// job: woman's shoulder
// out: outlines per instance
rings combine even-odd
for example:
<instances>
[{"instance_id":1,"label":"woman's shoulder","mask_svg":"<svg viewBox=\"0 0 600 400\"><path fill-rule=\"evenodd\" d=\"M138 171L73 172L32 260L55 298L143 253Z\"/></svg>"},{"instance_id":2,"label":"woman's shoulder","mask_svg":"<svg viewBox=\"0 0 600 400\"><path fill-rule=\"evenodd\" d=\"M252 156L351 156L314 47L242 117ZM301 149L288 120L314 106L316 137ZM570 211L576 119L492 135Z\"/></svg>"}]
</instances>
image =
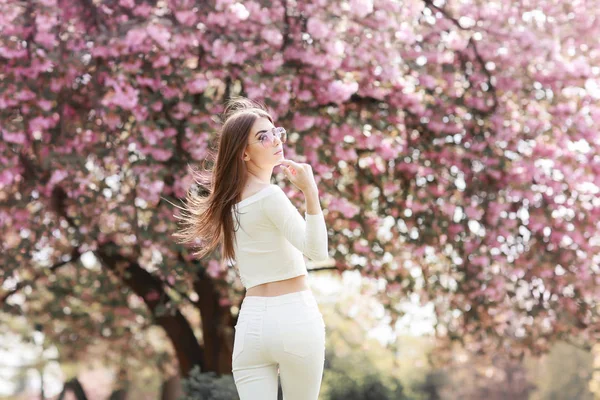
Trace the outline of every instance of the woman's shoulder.
<instances>
[{"instance_id":1,"label":"woman's shoulder","mask_svg":"<svg viewBox=\"0 0 600 400\"><path fill-rule=\"evenodd\" d=\"M282 195L286 196L284 191L279 185L272 183L267 186L266 186L260 191L265 193L265 198L281 196Z\"/></svg>"},{"instance_id":2,"label":"woman's shoulder","mask_svg":"<svg viewBox=\"0 0 600 400\"><path fill-rule=\"evenodd\" d=\"M265 187L261 192L263 194L262 198L263 202L270 202L276 204L280 201L288 198L287 194L282 187L277 184L272 183Z\"/></svg>"},{"instance_id":3,"label":"woman's shoulder","mask_svg":"<svg viewBox=\"0 0 600 400\"><path fill-rule=\"evenodd\" d=\"M270 184L259 187L252 188L252 190L248 190L247 194L242 192L242 198L239 202L234 205L238 209L260 201L267 197L270 197L273 193L278 191L276 187L277 185Z\"/></svg>"},{"instance_id":4,"label":"woman's shoulder","mask_svg":"<svg viewBox=\"0 0 600 400\"><path fill-rule=\"evenodd\" d=\"M290 209L289 205L293 205L293 196L288 195L286 191L280 186L276 184L270 184L269 188L264 190L262 198L261 198L264 208L270 208L268 207L278 208L282 207L285 209Z\"/></svg>"},{"instance_id":5,"label":"woman's shoulder","mask_svg":"<svg viewBox=\"0 0 600 400\"><path fill-rule=\"evenodd\" d=\"M255 186L248 190L244 193L242 193L243 200L257 195L263 192L265 192L274 189L270 186L273 186L273 184L266 184L268 185Z\"/></svg>"}]
</instances>

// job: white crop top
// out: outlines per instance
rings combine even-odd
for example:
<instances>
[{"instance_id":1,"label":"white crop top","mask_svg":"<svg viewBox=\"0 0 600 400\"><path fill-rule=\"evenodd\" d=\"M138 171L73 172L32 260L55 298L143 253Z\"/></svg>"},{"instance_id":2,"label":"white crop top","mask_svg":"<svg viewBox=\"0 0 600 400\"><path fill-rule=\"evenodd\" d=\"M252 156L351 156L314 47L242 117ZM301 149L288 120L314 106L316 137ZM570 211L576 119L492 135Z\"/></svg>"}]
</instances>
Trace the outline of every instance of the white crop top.
<instances>
[{"instance_id":1,"label":"white crop top","mask_svg":"<svg viewBox=\"0 0 600 400\"><path fill-rule=\"evenodd\" d=\"M246 289L268 282L277 281L307 274L304 255L314 261L324 260L328 258L328 237L323 213L312 215L305 212L305 220L282 189L277 184L271 184L256 193L235 204L233 208L235 233L234 246L237 266L242 283Z\"/></svg>"}]
</instances>

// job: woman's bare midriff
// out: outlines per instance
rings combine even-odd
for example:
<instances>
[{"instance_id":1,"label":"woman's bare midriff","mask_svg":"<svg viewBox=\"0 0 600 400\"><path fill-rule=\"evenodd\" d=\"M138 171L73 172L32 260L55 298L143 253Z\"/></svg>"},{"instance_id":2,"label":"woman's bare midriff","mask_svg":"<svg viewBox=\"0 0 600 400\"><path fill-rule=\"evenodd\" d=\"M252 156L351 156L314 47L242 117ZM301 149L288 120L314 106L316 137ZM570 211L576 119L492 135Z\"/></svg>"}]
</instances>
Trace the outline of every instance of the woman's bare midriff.
<instances>
[{"instance_id":1,"label":"woman's bare midriff","mask_svg":"<svg viewBox=\"0 0 600 400\"><path fill-rule=\"evenodd\" d=\"M253 287L247 290L246 296L264 296L268 297L277 296L289 293L301 291L309 289L306 278L306 275L301 275L296 277L284 280L264 283Z\"/></svg>"}]
</instances>

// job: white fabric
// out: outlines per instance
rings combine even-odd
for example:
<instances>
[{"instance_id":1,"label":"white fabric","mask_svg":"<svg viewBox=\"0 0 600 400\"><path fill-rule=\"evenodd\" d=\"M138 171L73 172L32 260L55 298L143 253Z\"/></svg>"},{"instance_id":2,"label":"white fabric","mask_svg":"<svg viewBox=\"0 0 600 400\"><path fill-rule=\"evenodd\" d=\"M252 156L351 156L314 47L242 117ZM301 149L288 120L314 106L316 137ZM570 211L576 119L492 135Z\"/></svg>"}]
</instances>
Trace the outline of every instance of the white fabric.
<instances>
[{"instance_id":1,"label":"white fabric","mask_svg":"<svg viewBox=\"0 0 600 400\"><path fill-rule=\"evenodd\" d=\"M311 290L305 290L272 297L246 296L243 300L235 329L234 344L232 358L232 373L240 400L276 400L278 388L278 371L284 400L318 400L324 370L326 341L326 328L322 313Z\"/></svg>"},{"instance_id":2,"label":"white fabric","mask_svg":"<svg viewBox=\"0 0 600 400\"><path fill-rule=\"evenodd\" d=\"M322 211L314 215L304 213L305 219L279 186L271 184L233 206L235 234L234 247L236 255L236 265L243 283L246 289L263 283L277 281L308 274L304 256L314 261L324 260L328 258L328 241L326 225Z\"/></svg>"}]
</instances>

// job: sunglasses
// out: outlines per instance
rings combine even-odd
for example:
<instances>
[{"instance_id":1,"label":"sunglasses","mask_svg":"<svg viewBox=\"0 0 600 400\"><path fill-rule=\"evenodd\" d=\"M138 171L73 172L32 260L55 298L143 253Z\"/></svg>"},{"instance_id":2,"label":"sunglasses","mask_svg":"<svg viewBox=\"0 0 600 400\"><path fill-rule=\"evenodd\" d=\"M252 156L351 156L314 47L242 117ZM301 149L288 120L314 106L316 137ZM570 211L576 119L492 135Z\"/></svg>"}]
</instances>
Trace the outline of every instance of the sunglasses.
<instances>
[{"instance_id":1,"label":"sunglasses","mask_svg":"<svg viewBox=\"0 0 600 400\"><path fill-rule=\"evenodd\" d=\"M276 137L282 142L280 143L285 143L287 138L287 133L285 129L281 127L275 127L260 134L258 140L248 144L261 143L265 149L273 146L274 138Z\"/></svg>"}]
</instances>

